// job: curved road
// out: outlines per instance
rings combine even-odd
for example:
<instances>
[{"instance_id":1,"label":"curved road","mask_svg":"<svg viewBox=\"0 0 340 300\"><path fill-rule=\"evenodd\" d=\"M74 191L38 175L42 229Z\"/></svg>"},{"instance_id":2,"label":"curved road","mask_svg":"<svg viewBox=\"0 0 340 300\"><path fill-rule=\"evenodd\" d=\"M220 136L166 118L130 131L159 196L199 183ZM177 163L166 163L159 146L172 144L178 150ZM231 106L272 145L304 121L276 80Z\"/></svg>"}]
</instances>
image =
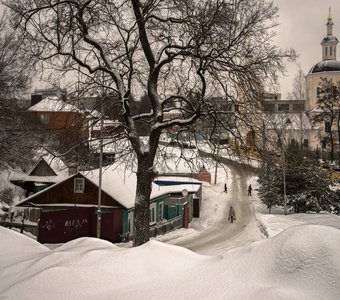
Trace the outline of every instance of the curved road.
<instances>
[{"instance_id":1,"label":"curved road","mask_svg":"<svg viewBox=\"0 0 340 300\"><path fill-rule=\"evenodd\" d=\"M224 217L216 221L212 226L205 230L193 234L184 238L178 238L167 242L187 248L198 253L211 255L222 254L227 250L236 247L245 245L264 238L257 224L252 203L253 197L247 196L247 188L254 178L254 173L250 170L242 165L237 163L228 163L227 166L230 170L228 178L228 192L223 213ZM237 218L236 222L231 224L227 219L228 212L230 204L234 206ZM214 187L219 190L223 190L221 184Z\"/></svg>"}]
</instances>

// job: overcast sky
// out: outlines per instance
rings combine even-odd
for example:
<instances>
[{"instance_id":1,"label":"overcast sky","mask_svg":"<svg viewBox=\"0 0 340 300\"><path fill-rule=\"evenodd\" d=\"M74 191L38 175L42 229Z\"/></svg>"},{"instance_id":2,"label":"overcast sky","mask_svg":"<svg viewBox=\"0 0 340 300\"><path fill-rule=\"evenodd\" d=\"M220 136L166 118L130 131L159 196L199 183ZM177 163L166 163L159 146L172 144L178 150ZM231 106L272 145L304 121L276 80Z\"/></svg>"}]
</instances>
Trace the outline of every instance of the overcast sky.
<instances>
[{"instance_id":1,"label":"overcast sky","mask_svg":"<svg viewBox=\"0 0 340 300\"><path fill-rule=\"evenodd\" d=\"M288 92L291 91L292 82L298 68L296 64L300 64L304 73L307 74L312 66L321 60L321 47L320 42L326 34L326 23L330 6L334 24L333 33L340 41L340 0L273 0L279 7L279 20L280 25L276 28L277 34L274 43L284 49L289 48L295 49L299 57L296 63L291 63L287 64L287 69L286 76L280 80L282 98L286 98ZM338 55L337 59L340 60L340 43L338 46Z\"/></svg>"},{"instance_id":2,"label":"overcast sky","mask_svg":"<svg viewBox=\"0 0 340 300\"><path fill-rule=\"evenodd\" d=\"M273 0L279 7L279 21L280 25L277 29L278 36L274 42L282 48L294 48L299 56L297 63L299 63L304 73L307 74L313 65L322 60L321 41L326 34L326 24L330 6L334 25L332 33L340 39L340 0ZM287 94L291 89L293 79L298 68L295 63L287 64L287 76L280 81L282 97L285 98ZM340 44L339 43L337 60L340 60Z\"/></svg>"}]
</instances>

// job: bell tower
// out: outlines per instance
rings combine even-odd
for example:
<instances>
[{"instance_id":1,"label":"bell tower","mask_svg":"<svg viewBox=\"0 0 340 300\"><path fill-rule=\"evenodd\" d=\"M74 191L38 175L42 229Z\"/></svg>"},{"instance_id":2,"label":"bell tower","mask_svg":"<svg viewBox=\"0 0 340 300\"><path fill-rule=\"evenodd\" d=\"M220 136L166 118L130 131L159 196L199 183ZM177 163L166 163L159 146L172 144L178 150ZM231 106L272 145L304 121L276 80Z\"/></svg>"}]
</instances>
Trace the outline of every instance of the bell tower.
<instances>
[{"instance_id":1,"label":"bell tower","mask_svg":"<svg viewBox=\"0 0 340 300\"><path fill-rule=\"evenodd\" d=\"M336 60L336 48L338 43L338 39L334 36L333 35L333 24L334 26L333 20L331 14L331 8L329 8L329 14L327 20L326 27L327 25L327 36L324 37L321 43L322 47L322 59L323 61L328 60Z\"/></svg>"}]
</instances>

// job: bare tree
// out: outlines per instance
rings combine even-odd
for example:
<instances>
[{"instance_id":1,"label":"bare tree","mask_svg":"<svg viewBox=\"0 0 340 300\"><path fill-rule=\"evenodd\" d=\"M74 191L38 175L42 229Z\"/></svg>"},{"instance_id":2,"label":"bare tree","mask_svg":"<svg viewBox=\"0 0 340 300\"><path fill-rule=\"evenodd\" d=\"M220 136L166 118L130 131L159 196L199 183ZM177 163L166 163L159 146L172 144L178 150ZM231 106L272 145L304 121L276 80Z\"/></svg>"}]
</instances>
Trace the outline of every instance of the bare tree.
<instances>
[{"instance_id":1,"label":"bare tree","mask_svg":"<svg viewBox=\"0 0 340 300\"><path fill-rule=\"evenodd\" d=\"M126 137L137 158L137 185L136 189L134 245L137 246L149 241L149 206L152 180L155 176L154 161L162 132L175 126L182 129L191 128L201 118L209 118L212 123L229 128L226 121L230 116L230 111L215 105L214 97L219 96L233 103L239 108L234 114L234 128L238 129L240 125L249 126L246 118L257 105L264 86L275 81L277 72L284 69L284 58L292 58L295 54L293 50L282 51L271 44L271 40L275 33L276 19L278 9L270 2L254 0L215 0L203 1L181 0L119 0L115 1L103 0L34 0L25 1L9 0L5 2L12 10L14 19L25 34L24 44L48 67L63 72L72 70L78 72L87 79L88 87L117 95L112 106L119 106L120 116L125 128ZM130 108L130 94L136 98L147 94L151 109L148 113L134 115ZM136 121L144 121L149 124L150 132L146 142L137 134ZM177 114L170 114L175 106ZM238 130L229 130L234 134Z\"/></svg>"},{"instance_id":2,"label":"bare tree","mask_svg":"<svg viewBox=\"0 0 340 300\"><path fill-rule=\"evenodd\" d=\"M297 72L293 80L292 86L292 90L289 94L288 92L288 99L293 100L306 100L306 84L305 75L302 70L300 64Z\"/></svg>"},{"instance_id":3,"label":"bare tree","mask_svg":"<svg viewBox=\"0 0 340 300\"><path fill-rule=\"evenodd\" d=\"M0 19L0 112L0 163L6 163L10 165L20 165L20 161L22 161L26 154L30 154L31 147L35 142L31 131L24 131L22 125L26 117L23 113L23 107L20 101L29 84L34 64L34 59L29 57L25 49L21 48L21 38L18 32L12 29L10 25L10 20L5 12Z\"/></svg>"}]
</instances>

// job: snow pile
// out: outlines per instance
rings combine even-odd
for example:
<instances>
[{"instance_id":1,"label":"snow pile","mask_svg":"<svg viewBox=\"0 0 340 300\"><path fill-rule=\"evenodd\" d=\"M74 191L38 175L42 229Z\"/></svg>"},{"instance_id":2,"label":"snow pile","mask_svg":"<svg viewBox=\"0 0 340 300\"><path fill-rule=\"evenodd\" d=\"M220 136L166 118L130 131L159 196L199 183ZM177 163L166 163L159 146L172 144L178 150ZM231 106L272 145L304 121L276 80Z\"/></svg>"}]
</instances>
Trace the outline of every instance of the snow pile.
<instances>
[{"instance_id":1,"label":"snow pile","mask_svg":"<svg viewBox=\"0 0 340 300\"><path fill-rule=\"evenodd\" d=\"M6 229L0 227L0 237L2 244L0 251L0 298L11 299L93 299L271 299L279 300L284 299L337 299L340 294L340 255L338 250L340 246L340 231L330 227L309 225L292 227L270 239L257 242L245 247L236 248L218 257L199 255L183 248L152 241L140 247L134 248L120 248L107 242L91 238L82 238L68 243L54 250L50 250L28 238Z\"/></svg>"}]
</instances>

